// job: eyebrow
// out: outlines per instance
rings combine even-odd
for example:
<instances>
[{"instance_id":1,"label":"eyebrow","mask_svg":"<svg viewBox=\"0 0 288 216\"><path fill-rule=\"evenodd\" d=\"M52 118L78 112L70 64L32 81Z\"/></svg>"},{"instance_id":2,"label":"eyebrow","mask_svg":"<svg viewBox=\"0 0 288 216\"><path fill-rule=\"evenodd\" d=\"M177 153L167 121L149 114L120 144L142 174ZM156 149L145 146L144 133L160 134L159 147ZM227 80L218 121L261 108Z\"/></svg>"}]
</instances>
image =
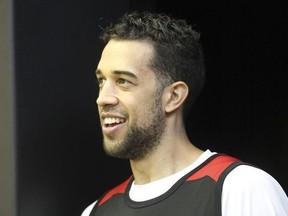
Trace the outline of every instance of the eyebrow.
<instances>
[{"instance_id":1,"label":"eyebrow","mask_svg":"<svg viewBox=\"0 0 288 216\"><path fill-rule=\"evenodd\" d=\"M113 73L111 74L120 75L125 75L135 79L137 79L137 77L134 73L127 71L116 70L111 72ZM102 71L98 69L96 71L96 75L102 75Z\"/></svg>"}]
</instances>

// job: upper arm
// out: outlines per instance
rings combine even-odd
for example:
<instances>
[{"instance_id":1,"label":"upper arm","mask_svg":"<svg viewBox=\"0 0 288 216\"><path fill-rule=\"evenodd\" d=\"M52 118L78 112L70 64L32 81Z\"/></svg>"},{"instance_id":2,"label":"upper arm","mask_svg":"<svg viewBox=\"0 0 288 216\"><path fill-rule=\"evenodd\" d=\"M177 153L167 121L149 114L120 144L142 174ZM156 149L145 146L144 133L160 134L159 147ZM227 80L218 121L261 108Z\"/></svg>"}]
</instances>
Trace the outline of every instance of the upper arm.
<instances>
[{"instance_id":1,"label":"upper arm","mask_svg":"<svg viewBox=\"0 0 288 216\"><path fill-rule=\"evenodd\" d=\"M288 200L287 196L282 188L278 182L270 175L264 171L255 167L246 165L240 165L230 172L227 176L223 184L222 199L222 216L227 216L288 216Z\"/></svg>"}]
</instances>

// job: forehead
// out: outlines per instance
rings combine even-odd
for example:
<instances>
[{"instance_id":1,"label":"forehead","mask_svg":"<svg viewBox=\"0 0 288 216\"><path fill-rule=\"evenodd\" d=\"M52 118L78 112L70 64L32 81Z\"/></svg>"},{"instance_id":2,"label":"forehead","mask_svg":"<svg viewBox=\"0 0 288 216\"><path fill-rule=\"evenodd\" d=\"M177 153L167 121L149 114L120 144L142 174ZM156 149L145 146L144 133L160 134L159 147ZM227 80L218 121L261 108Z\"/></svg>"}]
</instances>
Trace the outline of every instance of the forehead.
<instances>
[{"instance_id":1,"label":"forehead","mask_svg":"<svg viewBox=\"0 0 288 216\"><path fill-rule=\"evenodd\" d=\"M130 71L136 74L134 75L140 76L146 74L150 75L151 71L148 66L151 58L153 54L153 46L147 42L141 41L120 41L112 40L104 47L97 69L103 71L104 73L119 70Z\"/></svg>"}]
</instances>

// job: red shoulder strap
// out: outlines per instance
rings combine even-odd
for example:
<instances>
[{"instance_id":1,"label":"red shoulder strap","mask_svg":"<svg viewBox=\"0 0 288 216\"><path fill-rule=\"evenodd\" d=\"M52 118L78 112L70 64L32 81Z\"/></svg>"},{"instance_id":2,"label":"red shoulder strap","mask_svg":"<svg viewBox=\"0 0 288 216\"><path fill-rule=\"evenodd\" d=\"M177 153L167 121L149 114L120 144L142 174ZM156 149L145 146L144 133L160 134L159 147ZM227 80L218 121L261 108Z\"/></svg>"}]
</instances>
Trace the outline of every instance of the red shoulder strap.
<instances>
[{"instance_id":1,"label":"red shoulder strap","mask_svg":"<svg viewBox=\"0 0 288 216\"><path fill-rule=\"evenodd\" d=\"M190 181L195 180L201 178L205 176L209 176L216 181L217 181L220 176L227 167L233 163L236 162L240 161L239 159L226 155L219 155L213 159L195 173L190 176L186 181Z\"/></svg>"},{"instance_id":2,"label":"red shoulder strap","mask_svg":"<svg viewBox=\"0 0 288 216\"><path fill-rule=\"evenodd\" d=\"M99 200L98 206L102 205L104 203L108 200L113 196L117 194L124 193L132 177L131 175L129 178L122 183L115 187L103 196L101 200Z\"/></svg>"}]
</instances>

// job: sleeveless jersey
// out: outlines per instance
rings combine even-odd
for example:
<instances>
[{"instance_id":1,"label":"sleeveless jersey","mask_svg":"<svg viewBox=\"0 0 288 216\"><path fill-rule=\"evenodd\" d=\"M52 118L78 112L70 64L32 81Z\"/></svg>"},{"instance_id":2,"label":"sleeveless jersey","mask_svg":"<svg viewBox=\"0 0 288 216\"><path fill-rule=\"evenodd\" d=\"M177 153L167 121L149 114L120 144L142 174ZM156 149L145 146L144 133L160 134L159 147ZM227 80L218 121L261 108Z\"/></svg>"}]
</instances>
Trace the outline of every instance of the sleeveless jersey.
<instances>
[{"instance_id":1,"label":"sleeveless jersey","mask_svg":"<svg viewBox=\"0 0 288 216\"><path fill-rule=\"evenodd\" d=\"M215 154L209 158L203 163L195 169L191 171L178 180L167 192L155 198L146 201L136 202L129 198L129 191L134 178L132 176L122 183L106 193L99 199L91 211L90 216L162 216L160 215L169 216L221 216L221 198L223 182L228 173L237 166L244 163L233 157L223 154Z\"/></svg>"}]
</instances>

